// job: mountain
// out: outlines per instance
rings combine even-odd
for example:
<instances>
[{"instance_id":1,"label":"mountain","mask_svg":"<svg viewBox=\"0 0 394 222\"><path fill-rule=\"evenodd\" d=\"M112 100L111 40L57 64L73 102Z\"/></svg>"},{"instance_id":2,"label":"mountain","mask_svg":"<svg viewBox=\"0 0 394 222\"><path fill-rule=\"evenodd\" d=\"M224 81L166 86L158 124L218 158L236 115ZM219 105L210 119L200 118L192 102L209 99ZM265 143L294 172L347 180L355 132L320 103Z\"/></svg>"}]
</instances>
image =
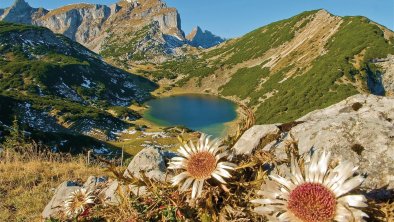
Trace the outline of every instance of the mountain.
<instances>
[{"instance_id":1,"label":"mountain","mask_svg":"<svg viewBox=\"0 0 394 222\"><path fill-rule=\"evenodd\" d=\"M226 40L222 38L213 34L209 31L207 30L203 31L200 27L196 26L198 27L194 28L190 34L186 36L186 39L189 40L190 43L189 44L196 47L209 48L210 48L219 44L225 41Z\"/></svg>"},{"instance_id":2,"label":"mountain","mask_svg":"<svg viewBox=\"0 0 394 222\"><path fill-rule=\"evenodd\" d=\"M23 0L17 0L10 8L6 9L4 14L0 20L21 23L36 25L46 27L57 33L62 34L92 50L114 60L124 62L130 60L138 61L143 60L148 61L159 62L164 61L175 56L181 56L185 54L182 48L186 47L189 43L185 37L184 33L181 28L181 20L178 11L174 8L170 8L162 0L123 0L110 6L95 4L89 4L83 3L64 6L50 11L43 9L36 9L32 8ZM200 40L192 45L200 48L209 45L213 45L213 42L205 43Z\"/></svg>"},{"instance_id":3,"label":"mountain","mask_svg":"<svg viewBox=\"0 0 394 222\"><path fill-rule=\"evenodd\" d=\"M41 17L42 16L49 12L48 11L42 8L33 8L29 5L23 0L16 0L12 6L6 9L4 9L0 10L0 20L2 20L10 22L26 24L32 24L35 18Z\"/></svg>"},{"instance_id":4,"label":"mountain","mask_svg":"<svg viewBox=\"0 0 394 222\"><path fill-rule=\"evenodd\" d=\"M138 116L130 110L125 110L120 108L129 105L133 102L141 103L150 98L150 92L156 88L155 84L144 78L131 74L105 63L100 56L77 43L61 35L55 34L46 28L19 24L0 22L0 114L0 123L10 127L15 115L28 131L37 131L49 133L90 134L95 133L104 138L110 138L114 136L111 132L127 127L127 123L117 116L132 118L138 118ZM122 112L113 116L108 110Z\"/></svg>"},{"instance_id":5,"label":"mountain","mask_svg":"<svg viewBox=\"0 0 394 222\"><path fill-rule=\"evenodd\" d=\"M204 92L221 95L240 102L254 109L258 124L292 121L313 110L326 107L357 93L370 93L380 95L391 95L389 86L393 81L387 79L392 71L392 60L388 59L389 55L394 55L394 32L364 17L337 17L324 10L306 12L285 20L279 21L252 31L240 38L229 40L214 48L205 50L201 53L176 61L172 61L162 64L157 72L183 79L177 83L181 89L196 92ZM391 72L386 72L384 67L391 68Z\"/></svg>"}]
</instances>

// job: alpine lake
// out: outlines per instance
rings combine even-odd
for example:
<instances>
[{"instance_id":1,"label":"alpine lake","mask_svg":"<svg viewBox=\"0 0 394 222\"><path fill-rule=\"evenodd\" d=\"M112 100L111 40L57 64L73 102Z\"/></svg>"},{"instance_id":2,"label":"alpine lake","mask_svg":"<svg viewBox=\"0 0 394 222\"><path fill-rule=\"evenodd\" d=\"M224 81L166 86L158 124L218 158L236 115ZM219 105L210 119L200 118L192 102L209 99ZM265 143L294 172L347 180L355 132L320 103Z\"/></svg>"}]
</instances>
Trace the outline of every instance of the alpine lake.
<instances>
[{"instance_id":1,"label":"alpine lake","mask_svg":"<svg viewBox=\"0 0 394 222\"><path fill-rule=\"evenodd\" d=\"M158 125L166 127L177 126L183 126L192 130L202 132L215 137L220 137L225 136L229 128L229 123L237 118L237 105L231 101L216 96L196 94L182 94L184 95L179 95L155 99L145 103L149 108L144 114L145 119Z\"/></svg>"}]
</instances>

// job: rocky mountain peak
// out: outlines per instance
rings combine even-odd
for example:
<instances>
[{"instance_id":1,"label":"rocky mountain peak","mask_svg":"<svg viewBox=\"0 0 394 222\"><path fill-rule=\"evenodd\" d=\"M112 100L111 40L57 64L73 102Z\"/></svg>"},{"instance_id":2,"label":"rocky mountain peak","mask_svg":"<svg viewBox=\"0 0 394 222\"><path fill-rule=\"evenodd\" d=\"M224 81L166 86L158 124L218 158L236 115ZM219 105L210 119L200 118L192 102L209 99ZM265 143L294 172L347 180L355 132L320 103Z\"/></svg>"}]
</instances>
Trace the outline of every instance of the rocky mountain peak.
<instances>
[{"instance_id":1,"label":"rocky mountain peak","mask_svg":"<svg viewBox=\"0 0 394 222\"><path fill-rule=\"evenodd\" d=\"M192 46L205 48L209 48L219 44L225 41L226 40L222 38L213 34L213 33L207 30L204 31L198 26L194 28L191 33L186 36L186 38L190 43Z\"/></svg>"},{"instance_id":2,"label":"rocky mountain peak","mask_svg":"<svg viewBox=\"0 0 394 222\"><path fill-rule=\"evenodd\" d=\"M190 32L192 33L190 33L185 37L189 40L192 40L197 34L198 32L199 34L203 33L203 30L198 26L197 26Z\"/></svg>"},{"instance_id":3,"label":"rocky mountain peak","mask_svg":"<svg viewBox=\"0 0 394 222\"><path fill-rule=\"evenodd\" d=\"M160 49L159 56L167 56L178 55L179 50L175 49L187 44L197 47L208 48L218 44L225 40L212 34L211 32L205 31L198 27L190 40L187 40L181 26L181 18L176 8L168 7L164 1L160 0L120 0L111 6L83 3L68 5L55 9L49 11L41 8L37 9L30 7L25 0L16 0L12 6L5 10L0 10L0 20L17 23L29 24L46 27L56 33L60 33L98 53L102 53L104 50L111 51L116 51L116 48L126 45L131 49L124 50L123 56L128 56L134 53L139 54L138 48L145 52L146 49L155 48ZM157 24L157 30L149 31L152 24ZM143 35L150 32L148 36Z\"/></svg>"},{"instance_id":4,"label":"rocky mountain peak","mask_svg":"<svg viewBox=\"0 0 394 222\"><path fill-rule=\"evenodd\" d=\"M0 16L0 20L2 20L10 22L26 24L30 24L32 23L32 19L38 16L39 13L39 15L43 15L47 13L47 10L33 8L24 0L16 0L11 7L8 8L4 10L2 15Z\"/></svg>"},{"instance_id":5,"label":"rocky mountain peak","mask_svg":"<svg viewBox=\"0 0 394 222\"><path fill-rule=\"evenodd\" d=\"M24 0L15 0L15 1L11 7L12 8L23 8L30 7L30 5Z\"/></svg>"}]
</instances>

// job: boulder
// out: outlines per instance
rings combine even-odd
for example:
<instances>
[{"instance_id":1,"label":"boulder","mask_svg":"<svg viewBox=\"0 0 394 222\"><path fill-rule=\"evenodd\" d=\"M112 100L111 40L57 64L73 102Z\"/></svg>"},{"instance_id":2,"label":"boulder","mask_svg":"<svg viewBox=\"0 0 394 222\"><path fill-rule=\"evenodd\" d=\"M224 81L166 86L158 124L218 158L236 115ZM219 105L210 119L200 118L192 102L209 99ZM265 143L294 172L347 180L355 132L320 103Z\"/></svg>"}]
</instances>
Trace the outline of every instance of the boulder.
<instances>
[{"instance_id":1,"label":"boulder","mask_svg":"<svg viewBox=\"0 0 394 222\"><path fill-rule=\"evenodd\" d=\"M275 140L279 137L280 133L280 129L275 125L256 125L246 131L237 142L233 147L233 150L236 155L247 155L252 153L258 146L262 146L263 147L268 144Z\"/></svg>"},{"instance_id":2,"label":"boulder","mask_svg":"<svg viewBox=\"0 0 394 222\"><path fill-rule=\"evenodd\" d=\"M380 97L372 95L356 95L325 109L315 111L304 116L298 121L306 121L303 123L294 127L290 132L298 142L299 146L299 153L303 154L308 151L312 147L319 149L326 149L331 151L337 160L349 160L360 167L359 171L369 175L362 186L374 189L380 188L386 185L394 186L394 98Z\"/></svg>"},{"instance_id":3,"label":"boulder","mask_svg":"<svg viewBox=\"0 0 394 222\"><path fill-rule=\"evenodd\" d=\"M64 205L64 201L68 198L73 191L80 189L80 186L74 182L70 181L66 181L59 185L55 191L54 195L50 201L44 209L42 213L42 218L48 219L46 218L56 217L56 216L60 211L63 205Z\"/></svg>"},{"instance_id":4,"label":"boulder","mask_svg":"<svg viewBox=\"0 0 394 222\"><path fill-rule=\"evenodd\" d=\"M142 196L146 194L147 190L145 186L137 187L139 186L131 185L127 185L121 184L118 180L114 180L108 183L107 183L105 187L100 191L99 196L104 202L106 204L115 206L121 204L122 198L123 200L122 196L127 197L131 193L137 196Z\"/></svg>"},{"instance_id":5,"label":"boulder","mask_svg":"<svg viewBox=\"0 0 394 222\"><path fill-rule=\"evenodd\" d=\"M385 95L388 96L394 96L394 55L389 55L387 58L380 61L376 61L375 64L381 67L383 70L382 82L381 83L384 90Z\"/></svg>"},{"instance_id":6,"label":"boulder","mask_svg":"<svg viewBox=\"0 0 394 222\"><path fill-rule=\"evenodd\" d=\"M90 176L83 185L83 187L90 191L92 191L94 190L101 185L105 184L108 180L108 177L100 177Z\"/></svg>"},{"instance_id":7,"label":"boulder","mask_svg":"<svg viewBox=\"0 0 394 222\"><path fill-rule=\"evenodd\" d=\"M368 190L379 189L386 186L390 189L394 188L394 98L360 94L350 97L339 103L326 108L312 112L297 120L298 124L287 130L282 132L284 139L278 138L276 143L271 143L267 150L273 151L280 160L286 159L285 146L292 140L297 141L299 154L303 155L312 148L319 150L325 149L332 152L333 160L338 161L346 160L351 161L359 168L358 172L367 174L367 178L362 186ZM234 148L237 150L241 150L245 153L249 153L258 146L257 142L261 139L261 135L266 135L268 131L267 128L273 128L272 124L263 126L255 126L243 135L239 142Z\"/></svg>"},{"instance_id":8,"label":"boulder","mask_svg":"<svg viewBox=\"0 0 394 222\"><path fill-rule=\"evenodd\" d=\"M42 213L42 218L46 219L51 217L56 218L56 217L62 208L64 204L64 201L69 197L72 192L81 188L85 188L88 190L93 191L97 189L100 185L102 185L106 187L106 183L108 182L108 178L106 177L100 177L90 176L87 180L82 186L79 184L75 182L71 181L66 181L59 185L55 190L54 195L51 200L47 205Z\"/></svg>"},{"instance_id":9,"label":"boulder","mask_svg":"<svg viewBox=\"0 0 394 222\"><path fill-rule=\"evenodd\" d=\"M143 179L142 178L141 174L144 174L148 178L155 181L167 181L171 178L166 174L166 159L169 157L170 153L163 152L159 149L152 147L147 147L138 153L132 160L124 173L124 177L134 177L139 179Z\"/></svg>"}]
</instances>

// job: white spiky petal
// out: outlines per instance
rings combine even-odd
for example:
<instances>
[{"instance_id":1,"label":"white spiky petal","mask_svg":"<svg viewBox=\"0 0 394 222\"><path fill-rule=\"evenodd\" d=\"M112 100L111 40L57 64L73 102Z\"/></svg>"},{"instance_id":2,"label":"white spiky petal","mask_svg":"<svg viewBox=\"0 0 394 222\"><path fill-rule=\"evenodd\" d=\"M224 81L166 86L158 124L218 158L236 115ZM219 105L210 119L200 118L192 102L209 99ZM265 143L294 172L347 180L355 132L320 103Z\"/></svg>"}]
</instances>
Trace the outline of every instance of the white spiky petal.
<instances>
[{"instance_id":1,"label":"white spiky petal","mask_svg":"<svg viewBox=\"0 0 394 222\"><path fill-rule=\"evenodd\" d=\"M69 197L65 200L64 205L65 213L70 217L74 217L79 215L84 212L87 206L95 203L94 202L95 197L92 193L92 192L84 188L80 188L72 192Z\"/></svg>"},{"instance_id":2,"label":"white spiky petal","mask_svg":"<svg viewBox=\"0 0 394 222\"><path fill-rule=\"evenodd\" d=\"M291 174L289 178L285 178L278 175L270 175L269 177L271 180L266 183L258 193L266 199L260 199L252 200L252 203L260 205L253 210L258 213L267 216L270 221L277 221L286 222L301 221L289 208L289 201L291 192L303 185L310 184L316 184L321 187L327 188L332 194L335 201L335 206L334 221L340 222L351 221L366 221L362 219L369 216L358 208L366 207L366 198L362 195L345 195L360 185L364 181L364 177L360 176L353 176L357 168L349 161L342 162L333 169L329 169L329 162L331 154L323 151L320 157L316 154L310 156L310 161L305 163L303 174L296 160L292 156L291 163Z\"/></svg>"},{"instance_id":3,"label":"white spiky petal","mask_svg":"<svg viewBox=\"0 0 394 222\"><path fill-rule=\"evenodd\" d=\"M225 184L224 178L230 178L231 176L228 170L234 170L235 164L229 162L221 161L224 157L227 157L227 153L224 146L223 148L219 139L210 140L209 136L202 134L196 146L190 141L179 148L178 151L179 156L172 158L169 164L169 169L184 171L172 178L172 185L180 185L180 191L187 191L192 185L192 199L200 196L202 192L204 183L207 179L214 178L219 182ZM204 168L204 164L202 163L202 169L197 168L191 169L190 164L194 161L193 158L198 158L203 162L206 161L208 165L208 169Z\"/></svg>"}]
</instances>

